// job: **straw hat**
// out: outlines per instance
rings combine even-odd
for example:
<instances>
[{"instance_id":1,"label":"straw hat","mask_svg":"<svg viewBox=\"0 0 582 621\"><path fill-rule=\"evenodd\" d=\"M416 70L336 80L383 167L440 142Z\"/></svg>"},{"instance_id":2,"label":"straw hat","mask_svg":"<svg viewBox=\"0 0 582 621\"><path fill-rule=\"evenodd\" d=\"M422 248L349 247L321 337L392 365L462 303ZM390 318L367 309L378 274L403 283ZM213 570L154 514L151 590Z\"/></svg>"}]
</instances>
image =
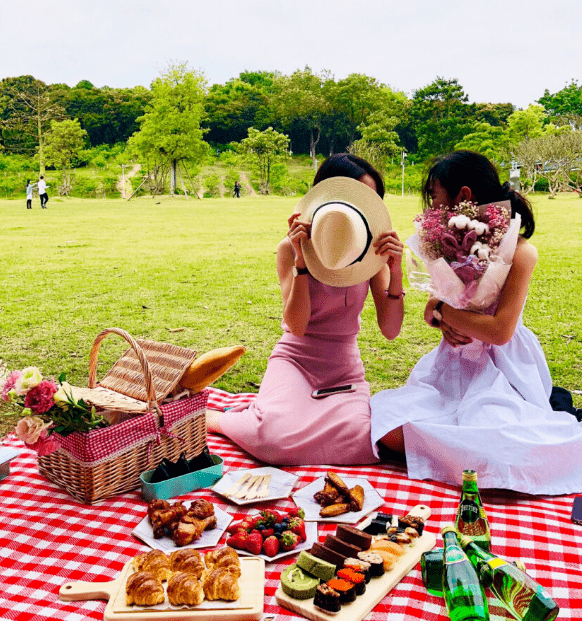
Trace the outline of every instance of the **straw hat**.
<instances>
[{"instance_id":1,"label":"straw hat","mask_svg":"<svg viewBox=\"0 0 582 621\"><path fill-rule=\"evenodd\" d=\"M375 254L373 243L381 233L392 230L390 217L386 207L380 196L366 184L347 177L333 177L316 184L298 203L296 209L301 214L300 220L312 223L311 238L302 240L302 249L307 268L316 279L325 284L341 287L355 285L366 281L379 272L386 262L385 258Z\"/></svg>"}]
</instances>

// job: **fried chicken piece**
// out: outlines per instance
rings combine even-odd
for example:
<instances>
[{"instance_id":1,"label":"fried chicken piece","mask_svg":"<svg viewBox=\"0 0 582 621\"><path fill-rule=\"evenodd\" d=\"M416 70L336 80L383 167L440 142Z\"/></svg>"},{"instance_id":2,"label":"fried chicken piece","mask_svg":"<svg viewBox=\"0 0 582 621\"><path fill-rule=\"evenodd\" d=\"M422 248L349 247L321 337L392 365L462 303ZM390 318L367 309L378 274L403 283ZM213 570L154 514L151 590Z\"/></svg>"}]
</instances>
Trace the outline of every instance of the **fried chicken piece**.
<instances>
[{"instance_id":1,"label":"fried chicken piece","mask_svg":"<svg viewBox=\"0 0 582 621\"><path fill-rule=\"evenodd\" d=\"M214 505L210 502L204 499L197 499L191 504L189 510L188 508L187 514L198 519L204 519L210 517L214 515Z\"/></svg>"}]
</instances>

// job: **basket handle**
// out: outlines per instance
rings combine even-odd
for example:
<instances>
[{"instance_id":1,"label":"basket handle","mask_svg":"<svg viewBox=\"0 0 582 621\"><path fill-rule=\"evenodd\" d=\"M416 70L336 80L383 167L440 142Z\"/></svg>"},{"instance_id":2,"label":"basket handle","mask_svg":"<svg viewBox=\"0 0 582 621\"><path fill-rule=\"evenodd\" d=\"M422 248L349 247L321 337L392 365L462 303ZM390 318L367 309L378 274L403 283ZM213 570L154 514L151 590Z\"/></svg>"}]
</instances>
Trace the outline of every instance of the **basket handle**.
<instances>
[{"instance_id":1,"label":"basket handle","mask_svg":"<svg viewBox=\"0 0 582 621\"><path fill-rule=\"evenodd\" d=\"M128 342L134 351L140 363L144 375L146 392L148 401L148 406L151 410L152 404L156 403L156 395L152 376L147 359L142 349L135 339L130 334L124 330L119 328L109 328L102 331L96 338L90 353L88 388L95 388L97 384L97 366L98 354L101 342L109 334L116 334L120 336Z\"/></svg>"}]
</instances>

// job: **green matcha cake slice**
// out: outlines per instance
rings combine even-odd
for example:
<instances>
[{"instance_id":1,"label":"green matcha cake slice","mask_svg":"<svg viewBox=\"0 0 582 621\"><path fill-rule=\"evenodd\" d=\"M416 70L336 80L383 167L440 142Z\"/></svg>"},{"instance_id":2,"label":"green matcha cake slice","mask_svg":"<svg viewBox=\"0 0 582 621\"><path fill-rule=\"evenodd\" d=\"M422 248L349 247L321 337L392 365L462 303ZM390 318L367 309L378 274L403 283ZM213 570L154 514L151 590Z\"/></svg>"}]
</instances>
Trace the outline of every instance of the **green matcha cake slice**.
<instances>
[{"instance_id":1,"label":"green matcha cake slice","mask_svg":"<svg viewBox=\"0 0 582 621\"><path fill-rule=\"evenodd\" d=\"M300 554L297 560L297 565L308 573L319 578L325 582L333 578L336 570L336 566L326 561L316 557L308 552L304 550Z\"/></svg>"},{"instance_id":2,"label":"green matcha cake slice","mask_svg":"<svg viewBox=\"0 0 582 621\"><path fill-rule=\"evenodd\" d=\"M309 574L295 564L286 568L281 575L281 586L283 591L288 595L296 599L309 599L314 597L317 587L319 583L319 579Z\"/></svg>"}]
</instances>

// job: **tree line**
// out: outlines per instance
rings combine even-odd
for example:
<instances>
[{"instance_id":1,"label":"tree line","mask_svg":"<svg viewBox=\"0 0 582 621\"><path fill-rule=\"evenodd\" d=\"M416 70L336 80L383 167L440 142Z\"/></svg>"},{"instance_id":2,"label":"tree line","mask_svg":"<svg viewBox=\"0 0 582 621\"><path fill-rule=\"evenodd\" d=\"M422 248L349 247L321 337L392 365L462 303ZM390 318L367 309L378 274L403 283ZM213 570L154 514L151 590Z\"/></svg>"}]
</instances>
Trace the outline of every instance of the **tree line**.
<instances>
[{"instance_id":1,"label":"tree line","mask_svg":"<svg viewBox=\"0 0 582 621\"><path fill-rule=\"evenodd\" d=\"M204 75L182 64L171 66L147 88L141 86L123 89L96 86L85 80L72 87L62 84L46 84L30 75L0 80L0 152L37 156L41 172L46 162L65 170L75 158L75 145L98 146L126 143L148 160L148 167L173 167L178 161L200 159L205 152L231 150L259 157L256 144L262 143L262 160L257 165L269 170L268 140L277 145L272 157L284 157L285 153L309 154L315 166L317 156L348 150L372 161L384 172L405 159L408 165L454 149L469 148L480 151L507 169L512 161L522 167L525 191L531 190L540 179L546 179L550 192L581 185L576 169L582 152L582 86L574 80L555 94L545 90L537 102L520 111L510 103L469 103L468 96L457 80L438 77L429 85L416 89L410 96L364 74L355 73L337 81L329 71L317 73L306 67L286 76L280 72L246 71L225 83L208 86Z\"/></svg>"}]
</instances>

